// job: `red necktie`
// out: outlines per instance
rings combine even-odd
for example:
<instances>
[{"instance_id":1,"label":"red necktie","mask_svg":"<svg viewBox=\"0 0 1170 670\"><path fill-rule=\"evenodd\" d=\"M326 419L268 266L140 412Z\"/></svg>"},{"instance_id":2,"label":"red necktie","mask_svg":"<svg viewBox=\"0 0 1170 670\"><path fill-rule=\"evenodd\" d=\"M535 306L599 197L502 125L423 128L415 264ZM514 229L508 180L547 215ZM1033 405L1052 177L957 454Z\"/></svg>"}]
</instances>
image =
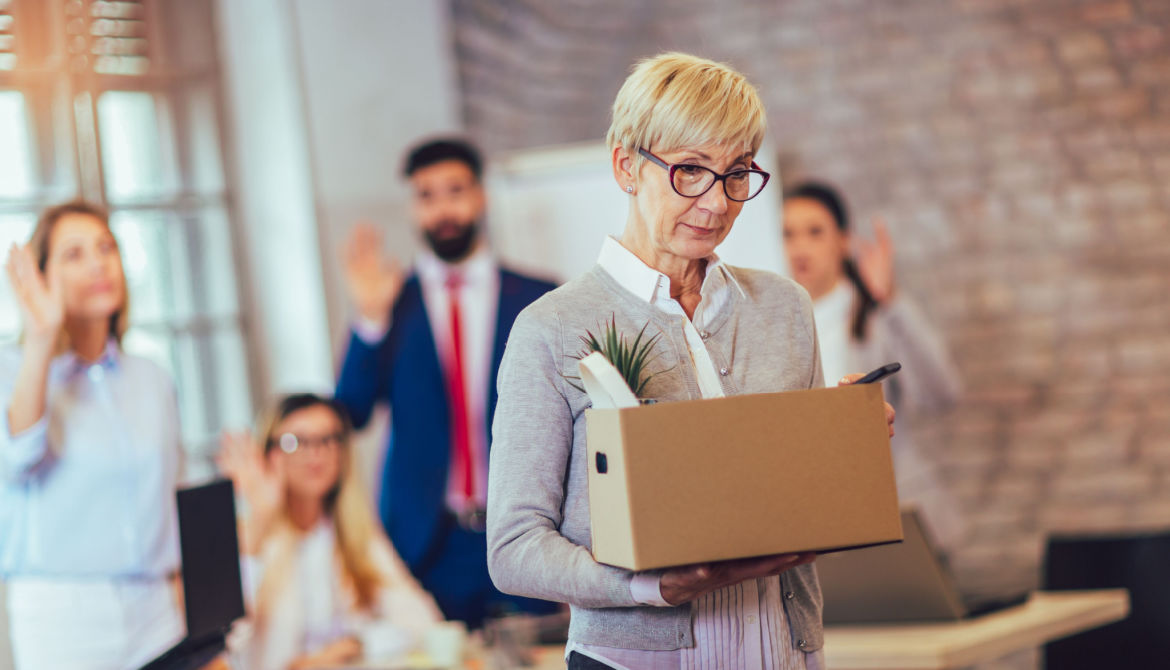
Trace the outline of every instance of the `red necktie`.
<instances>
[{"instance_id":1,"label":"red necktie","mask_svg":"<svg viewBox=\"0 0 1170 670\"><path fill-rule=\"evenodd\" d=\"M450 346L447 370L447 387L451 421L452 451L452 464L456 490L463 495L465 503L474 497L474 470L471 451L471 440L464 375L461 315L459 304L459 290L462 284L462 278L456 273L448 274L447 285L450 309Z\"/></svg>"}]
</instances>

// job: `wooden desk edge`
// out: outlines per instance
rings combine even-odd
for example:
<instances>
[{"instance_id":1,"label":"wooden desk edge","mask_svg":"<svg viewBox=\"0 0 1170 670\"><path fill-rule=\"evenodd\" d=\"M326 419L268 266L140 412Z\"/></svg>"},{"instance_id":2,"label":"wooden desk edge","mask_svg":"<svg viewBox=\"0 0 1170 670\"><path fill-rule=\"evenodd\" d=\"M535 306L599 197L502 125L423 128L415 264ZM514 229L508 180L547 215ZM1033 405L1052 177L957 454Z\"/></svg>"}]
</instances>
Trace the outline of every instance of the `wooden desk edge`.
<instances>
[{"instance_id":1,"label":"wooden desk edge","mask_svg":"<svg viewBox=\"0 0 1170 670\"><path fill-rule=\"evenodd\" d=\"M832 669L933 668L961 667L997 658L1017 650L1034 646L1123 619L1129 614L1129 593L1125 589L1035 592L1027 603L979 618L951 623L830 627L826 632L826 662ZM1070 607L1069 601L1075 604L1075 611L1054 620L1042 620L1029 624L1017 620L1051 605ZM852 644L840 642L848 635L856 637ZM1006 629L997 634L998 627Z\"/></svg>"}]
</instances>

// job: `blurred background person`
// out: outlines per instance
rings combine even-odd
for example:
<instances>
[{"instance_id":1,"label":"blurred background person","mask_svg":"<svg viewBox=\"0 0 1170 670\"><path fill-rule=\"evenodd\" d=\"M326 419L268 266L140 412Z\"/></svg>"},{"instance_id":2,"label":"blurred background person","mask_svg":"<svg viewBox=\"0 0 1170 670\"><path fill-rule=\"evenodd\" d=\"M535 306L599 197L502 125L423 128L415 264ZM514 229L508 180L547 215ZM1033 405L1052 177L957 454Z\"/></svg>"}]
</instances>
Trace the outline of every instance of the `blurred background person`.
<instances>
[{"instance_id":1,"label":"blurred background person","mask_svg":"<svg viewBox=\"0 0 1170 670\"><path fill-rule=\"evenodd\" d=\"M810 181L799 184L785 194L783 213L784 249L792 276L812 296L821 357L826 379L837 379L852 371L873 369L888 362L902 362L902 371L883 382L887 399L899 410L900 428L892 443L900 502L920 508L933 536L944 551L952 550L965 533L964 517L925 459L917 452L907 420L917 411L937 411L953 406L961 394L960 376L938 334L916 305L895 286L894 245L882 220L874 221L874 242L853 238L846 203L835 189L824 183Z\"/></svg>"},{"instance_id":2,"label":"blurred background person","mask_svg":"<svg viewBox=\"0 0 1170 670\"><path fill-rule=\"evenodd\" d=\"M179 567L175 492L182 468L178 411L173 384L161 367L121 350L121 338L127 328L129 301L119 249L103 209L79 200L45 210L27 247L11 247L6 270L19 304L23 326L21 346L0 351L0 527L0 572L8 582L8 607L15 664L21 670L56 668L136 668L180 638L184 631L172 579Z\"/></svg>"},{"instance_id":3,"label":"blurred background person","mask_svg":"<svg viewBox=\"0 0 1170 670\"><path fill-rule=\"evenodd\" d=\"M387 532L413 574L434 597L445 615L477 628L488 614L519 610L545 614L556 609L552 604L504 595L495 589L487 572L484 510L486 505L489 429L496 402L496 376L506 339L518 312L554 285L501 268L490 252L483 229L486 206L479 153L464 141L445 139L422 143L409 152L403 169L412 189L412 215L427 247L418 255L413 272L407 278L384 256L381 233L368 223L352 230L345 257L347 283L358 317L337 382L336 399L348 409L357 427L365 426L376 404L389 403L392 413L380 495L380 513Z\"/></svg>"},{"instance_id":4,"label":"blurred background person","mask_svg":"<svg viewBox=\"0 0 1170 670\"><path fill-rule=\"evenodd\" d=\"M442 618L431 597L415 582L378 525L352 465L351 428L344 409L334 401L311 394L286 395L268 414L255 440L247 433L225 434L219 461L224 471L231 476L246 505L241 527L245 587L251 620L233 638L233 647L249 670L275 670L323 667L359 660L387 660L403 656L421 644L423 632Z\"/></svg>"}]
</instances>

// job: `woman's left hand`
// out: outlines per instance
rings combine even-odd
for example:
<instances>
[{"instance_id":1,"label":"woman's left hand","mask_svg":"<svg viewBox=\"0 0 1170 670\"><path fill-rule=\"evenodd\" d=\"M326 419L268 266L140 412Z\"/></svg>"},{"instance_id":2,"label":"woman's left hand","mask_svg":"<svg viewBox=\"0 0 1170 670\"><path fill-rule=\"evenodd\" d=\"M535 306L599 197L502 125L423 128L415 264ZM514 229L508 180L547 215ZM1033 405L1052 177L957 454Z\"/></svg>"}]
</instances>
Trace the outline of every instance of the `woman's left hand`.
<instances>
[{"instance_id":1,"label":"woman's left hand","mask_svg":"<svg viewBox=\"0 0 1170 670\"><path fill-rule=\"evenodd\" d=\"M875 241L858 240L856 252L856 268L866 288L877 303L881 304L886 302L894 295L894 252L892 240L884 221L880 218L875 218L873 224Z\"/></svg>"},{"instance_id":2,"label":"woman's left hand","mask_svg":"<svg viewBox=\"0 0 1170 670\"><path fill-rule=\"evenodd\" d=\"M884 402L889 432L889 436L893 437L895 433L894 426L896 412L890 403ZM853 384L865 375L862 373L853 373L847 375L837 382L837 386L845 386Z\"/></svg>"}]
</instances>

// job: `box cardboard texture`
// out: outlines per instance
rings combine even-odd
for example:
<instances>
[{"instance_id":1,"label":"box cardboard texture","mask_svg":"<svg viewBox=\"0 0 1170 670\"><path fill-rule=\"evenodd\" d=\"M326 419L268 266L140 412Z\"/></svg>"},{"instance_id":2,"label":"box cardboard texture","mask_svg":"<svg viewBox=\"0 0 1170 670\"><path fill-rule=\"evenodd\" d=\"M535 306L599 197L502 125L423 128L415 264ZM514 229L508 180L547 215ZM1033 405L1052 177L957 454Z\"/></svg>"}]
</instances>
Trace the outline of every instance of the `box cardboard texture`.
<instances>
[{"instance_id":1,"label":"box cardboard texture","mask_svg":"<svg viewBox=\"0 0 1170 670\"><path fill-rule=\"evenodd\" d=\"M634 570L790 552L829 551L901 541L902 531L881 384L852 386L657 404L621 409L590 409L586 411L593 556L598 562Z\"/></svg>"}]
</instances>

